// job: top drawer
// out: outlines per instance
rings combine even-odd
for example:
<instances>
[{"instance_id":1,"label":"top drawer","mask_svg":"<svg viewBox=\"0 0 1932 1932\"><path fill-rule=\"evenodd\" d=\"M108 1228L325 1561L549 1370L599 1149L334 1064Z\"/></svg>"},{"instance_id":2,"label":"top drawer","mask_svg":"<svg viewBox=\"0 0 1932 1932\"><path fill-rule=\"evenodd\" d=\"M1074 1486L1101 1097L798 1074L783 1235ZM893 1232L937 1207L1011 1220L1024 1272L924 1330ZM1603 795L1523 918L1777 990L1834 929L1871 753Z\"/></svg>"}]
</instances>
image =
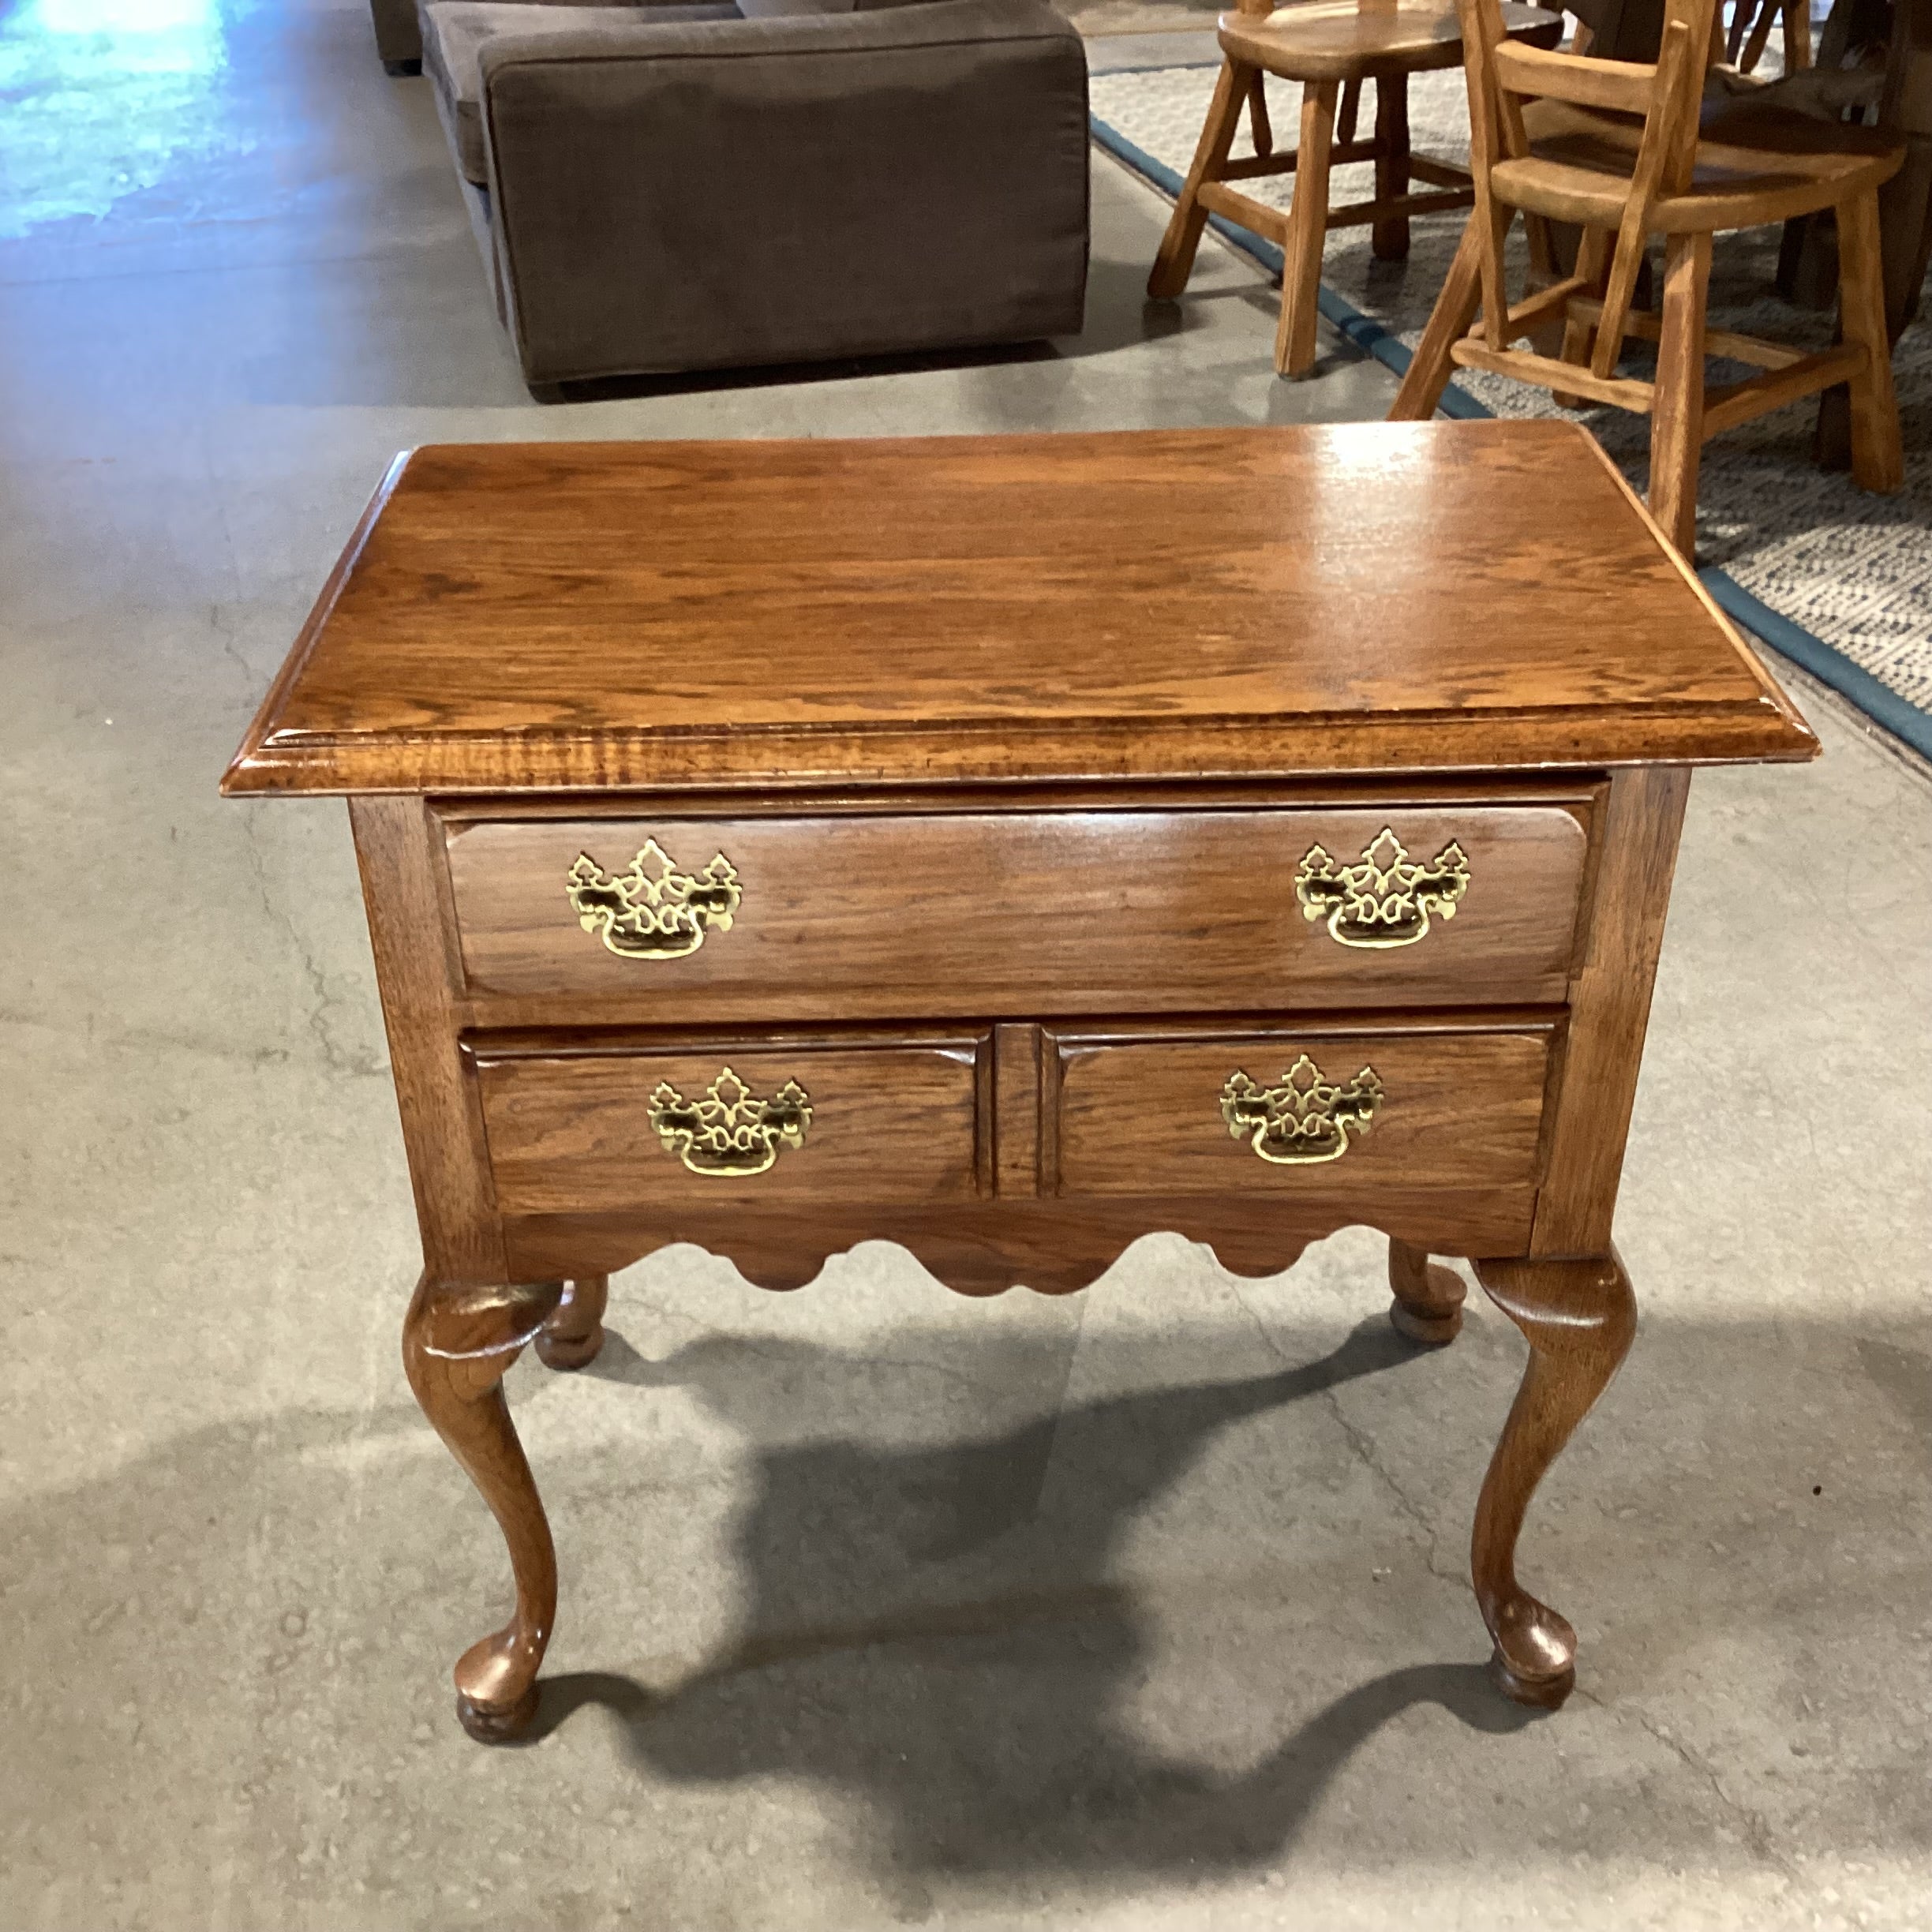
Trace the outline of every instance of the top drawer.
<instances>
[{"instance_id":1,"label":"top drawer","mask_svg":"<svg viewBox=\"0 0 1932 1932\"><path fill-rule=\"evenodd\" d=\"M981 812L724 818L544 817L444 820L463 968L471 995L526 1002L567 994L574 1021L646 1014L653 1020L809 1019L1556 1002L1566 997L1588 842L1589 798L1561 802L1377 803L1369 806Z\"/></svg>"}]
</instances>

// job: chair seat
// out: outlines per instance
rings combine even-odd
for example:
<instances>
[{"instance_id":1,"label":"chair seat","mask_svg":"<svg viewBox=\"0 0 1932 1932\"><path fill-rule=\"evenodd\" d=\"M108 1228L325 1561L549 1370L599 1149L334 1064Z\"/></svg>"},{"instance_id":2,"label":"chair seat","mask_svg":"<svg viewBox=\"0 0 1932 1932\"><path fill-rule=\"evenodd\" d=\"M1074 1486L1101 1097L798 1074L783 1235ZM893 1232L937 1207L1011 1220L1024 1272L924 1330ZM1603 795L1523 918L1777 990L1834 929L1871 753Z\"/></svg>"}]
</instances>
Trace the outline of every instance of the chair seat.
<instances>
[{"instance_id":1,"label":"chair seat","mask_svg":"<svg viewBox=\"0 0 1932 1932\"><path fill-rule=\"evenodd\" d=\"M1850 193L1881 184L1899 169L1904 150L1871 129L1818 121L1750 101L1717 99L1705 108L1690 185L1683 195L1661 198L1653 206L1647 227L1652 233L1709 233L1773 223L1838 204ZM1612 230L1620 223L1643 125L1638 118L1544 99L1526 104L1522 118L1533 150L1530 158L1498 162L1491 171L1493 191L1506 204L1556 219Z\"/></svg>"},{"instance_id":2,"label":"chair seat","mask_svg":"<svg viewBox=\"0 0 1932 1932\"><path fill-rule=\"evenodd\" d=\"M1230 13L1219 17L1219 41L1224 54L1281 78L1301 80L1353 80L1460 66L1463 59L1460 24L1454 0L1313 0L1312 4L1292 4L1266 16ZM1562 14L1513 1L1502 8L1507 36L1538 46L1555 47L1562 35Z\"/></svg>"}]
</instances>

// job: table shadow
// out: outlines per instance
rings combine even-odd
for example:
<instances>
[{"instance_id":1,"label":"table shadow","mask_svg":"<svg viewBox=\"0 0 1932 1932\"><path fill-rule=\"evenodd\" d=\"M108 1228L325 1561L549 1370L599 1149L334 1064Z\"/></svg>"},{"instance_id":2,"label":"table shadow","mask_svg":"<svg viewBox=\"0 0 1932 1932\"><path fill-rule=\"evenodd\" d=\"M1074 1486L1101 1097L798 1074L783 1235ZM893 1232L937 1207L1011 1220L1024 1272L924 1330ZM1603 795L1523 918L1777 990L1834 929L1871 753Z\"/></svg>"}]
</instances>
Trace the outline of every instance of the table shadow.
<instances>
[{"instance_id":1,"label":"table shadow","mask_svg":"<svg viewBox=\"0 0 1932 1932\"><path fill-rule=\"evenodd\" d=\"M735 1536L743 1610L736 1639L704 1668L667 1691L609 1672L560 1676L545 1682L534 1742L593 1705L617 1717L631 1762L653 1777L713 1784L775 1776L813 1780L863 1802L898 1874L1193 1870L1247 1866L1279 1855L1354 1752L1380 1728L1418 1705L1434 1703L1477 1732L1510 1733L1535 1719L1504 1701L1477 1664L1428 1663L1378 1676L1329 1704L1248 1769L1230 1773L1165 1754L1120 1716L1154 1665L1157 1634L1151 1614L1120 1576L1123 1541L1137 1518L1229 1425L1417 1359L1378 1317L1320 1361L1260 1375L1149 1389L1080 1403L980 1440L900 1447L845 1435L773 1442L775 1376L796 1402L819 1377L826 1416L859 1412L836 1383L864 1364L807 1343L710 1339L650 1364L612 1336L596 1370L608 1380L692 1391L758 1445L756 1473Z\"/></svg>"}]
</instances>

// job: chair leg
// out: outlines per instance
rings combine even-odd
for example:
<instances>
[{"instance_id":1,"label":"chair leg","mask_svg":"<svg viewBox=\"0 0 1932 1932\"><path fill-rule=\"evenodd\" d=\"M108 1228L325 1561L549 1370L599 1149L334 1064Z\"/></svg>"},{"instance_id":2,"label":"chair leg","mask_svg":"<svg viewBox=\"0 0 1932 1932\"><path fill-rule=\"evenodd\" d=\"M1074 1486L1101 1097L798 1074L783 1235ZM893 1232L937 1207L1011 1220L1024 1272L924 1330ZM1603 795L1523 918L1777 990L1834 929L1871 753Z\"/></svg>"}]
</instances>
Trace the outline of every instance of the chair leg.
<instances>
[{"instance_id":1,"label":"chair leg","mask_svg":"<svg viewBox=\"0 0 1932 1932\"><path fill-rule=\"evenodd\" d=\"M1705 313L1712 245L1709 234L1672 234L1667 240L1661 331L1652 419L1649 500L1652 514L1687 562L1694 560L1698 480L1703 435Z\"/></svg>"},{"instance_id":2,"label":"chair leg","mask_svg":"<svg viewBox=\"0 0 1932 1932\"><path fill-rule=\"evenodd\" d=\"M1406 194L1409 191L1410 144L1406 73L1393 73L1376 77L1375 198L1384 202ZM1410 244L1410 223L1405 215L1375 222L1371 230L1372 252L1376 259L1396 260L1407 259Z\"/></svg>"},{"instance_id":3,"label":"chair leg","mask_svg":"<svg viewBox=\"0 0 1932 1932\"><path fill-rule=\"evenodd\" d=\"M1479 302L1483 224L1488 218L1481 206L1473 211L1441 290L1388 416L1389 421L1424 421L1432 417L1453 371L1451 346L1470 331Z\"/></svg>"},{"instance_id":4,"label":"chair leg","mask_svg":"<svg viewBox=\"0 0 1932 1932\"><path fill-rule=\"evenodd\" d=\"M1559 268L1559 249L1563 246L1563 227L1548 218L1522 210L1526 248L1530 258L1525 294L1533 294L1551 287L1556 281L1565 279L1569 270ZM1526 339L1534 353L1552 357L1559 354L1565 326L1562 319L1551 319L1529 331Z\"/></svg>"},{"instance_id":5,"label":"chair leg","mask_svg":"<svg viewBox=\"0 0 1932 1932\"><path fill-rule=\"evenodd\" d=\"M1330 158L1339 84L1327 80L1305 84L1291 204L1286 238L1281 309L1275 350L1275 365L1278 374L1297 378L1309 374L1315 359L1318 289L1327 225Z\"/></svg>"},{"instance_id":6,"label":"chair leg","mask_svg":"<svg viewBox=\"0 0 1932 1932\"><path fill-rule=\"evenodd\" d=\"M1632 204L1626 204L1623 224L1614 237L1601 298L1601 311L1595 331L1589 366L1597 375L1607 377L1613 375L1623 353L1628 318L1648 262L1647 236L1641 226L1642 209Z\"/></svg>"},{"instance_id":7,"label":"chair leg","mask_svg":"<svg viewBox=\"0 0 1932 1932\"><path fill-rule=\"evenodd\" d=\"M1560 224L1554 223L1549 218L1524 211L1523 215L1526 247L1530 257L1530 288L1532 291L1548 286L1563 276L1558 267Z\"/></svg>"},{"instance_id":8,"label":"chair leg","mask_svg":"<svg viewBox=\"0 0 1932 1932\"><path fill-rule=\"evenodd\" d=\"M1732 0L1732 10L1726 42L1726 58L1729 64L1735 66L1740 53L1744 36L1752 11L1752 0Z\"/></svg>"},{"instance_id":9,"label":"chair leg","mask_svg":"<svg viewBox=\"0 0 1932 1932\"><path fill-rule=\"evenodd\" d=\"M1610 231L1597 228L1584 228L1579 239L1575 269L1593 294L1601 298L1608 264L1611 238ZM1593 332L1591 324L1580 319L1565 317L1559 355L1563 361L1587 367L1590 355ZM1586 406L1587 399L1575 394L1559 391L1553 393L1552 399L1561 408L1579 409Z\"/></svg>"},{"instance_id":10,"label":"chair leg","mask_svg":"<svg viewBox=\"0 0 1932 1932\"><path fill-rule=\"evenodd\" d=\"M1273 152L1273 138L1265 92L1265 76L1260 69L1253 70L1249 95L1249 107L1253 152L1257 158L1267 158Z\"/></svg>"},{"instance_id":11,"label":"chair leg","mask_svg":"<svg viewBox=\"0 0 1932 1932\"><path fill-rule=\"evenodd\" d=\"M1198 200L1198 190L1204 182L1219 180L1230 152L1256 69L1230 59L1224 62L1193 163L1160 245L1148 284L1148 296L1159 300L1177 298L1186 287L1208 213Z\"/></svg>"},{"instance_id":12,"label":"chair leg","mask_svg":"<svg viewBox=\"0 0 1932 1932\"><path fill-rule=\"evenodd\" d=\"M1785 72L1792 75L1813 65L1809 0L1785 0L1784 12L1784 40Z\"/></svg>"},{"instance_id":13,"label":"chair leg","mask_svg":"<svg viewBox=\"0 0 1932 1932\"><path fill-rule=\"evenodd\" d=\"M1840 257L1840 334L1846 342L1862 346L1866 351L1866 369L1850 383L1852 466L1854 481L1863 489L1881 493L1895 492L1904 482L1904 457L1886 319L1878 193L1872 189L1840 204L1837 211Z\"/></svg>"},{"instance_id":14,"label":"chair leg","mask_svg":"<svg viewBox=\"0 0 1932 1932\"><path fill-rule=\"evenodd\" d=\"M1350 79L1342 85L1336 122L1335 138L1346 145L1357 138L1362 84L1361 78Z\"/></svg>"}]
</instances>

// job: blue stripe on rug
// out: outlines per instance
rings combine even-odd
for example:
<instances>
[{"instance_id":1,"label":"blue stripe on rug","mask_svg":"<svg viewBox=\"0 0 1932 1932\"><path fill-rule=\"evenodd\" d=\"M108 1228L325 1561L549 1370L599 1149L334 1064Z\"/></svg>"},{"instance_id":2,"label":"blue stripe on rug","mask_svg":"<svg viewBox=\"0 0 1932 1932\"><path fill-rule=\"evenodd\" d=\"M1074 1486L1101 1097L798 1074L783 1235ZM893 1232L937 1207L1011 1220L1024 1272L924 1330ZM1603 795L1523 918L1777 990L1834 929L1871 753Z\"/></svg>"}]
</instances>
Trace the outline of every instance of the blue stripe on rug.
<instances>
[{"instance_id":1,"label":"blue stripe on rug","mask_svg":"<svg viewBox=\"0 0 1932 1932\"><path fill-rule=\"evenodd\" d=\"M1722 570L1706 567L1697 573L1714 600L1729 616L1771 648L1833 690L1921 754L1932 758L1932 717L1892 690L1829 643L1762 602ZM1317 292L1320 312L1346 340L1400 376L1406 372L1413 354L1395 335L1323 283ZM1099 146L1170 197L1178 198L1184 185L1181 177L1097 117L1089 115L1091 136ZM1272 244L1219 215L1210 215L1209 224L1222 237L1278 278L1284 269L1284 256ZM1486 419L1493 416L1484 404L1451 382L1439 406L1443 415L1458 420Z\"/></svg>"}]
</instances>

